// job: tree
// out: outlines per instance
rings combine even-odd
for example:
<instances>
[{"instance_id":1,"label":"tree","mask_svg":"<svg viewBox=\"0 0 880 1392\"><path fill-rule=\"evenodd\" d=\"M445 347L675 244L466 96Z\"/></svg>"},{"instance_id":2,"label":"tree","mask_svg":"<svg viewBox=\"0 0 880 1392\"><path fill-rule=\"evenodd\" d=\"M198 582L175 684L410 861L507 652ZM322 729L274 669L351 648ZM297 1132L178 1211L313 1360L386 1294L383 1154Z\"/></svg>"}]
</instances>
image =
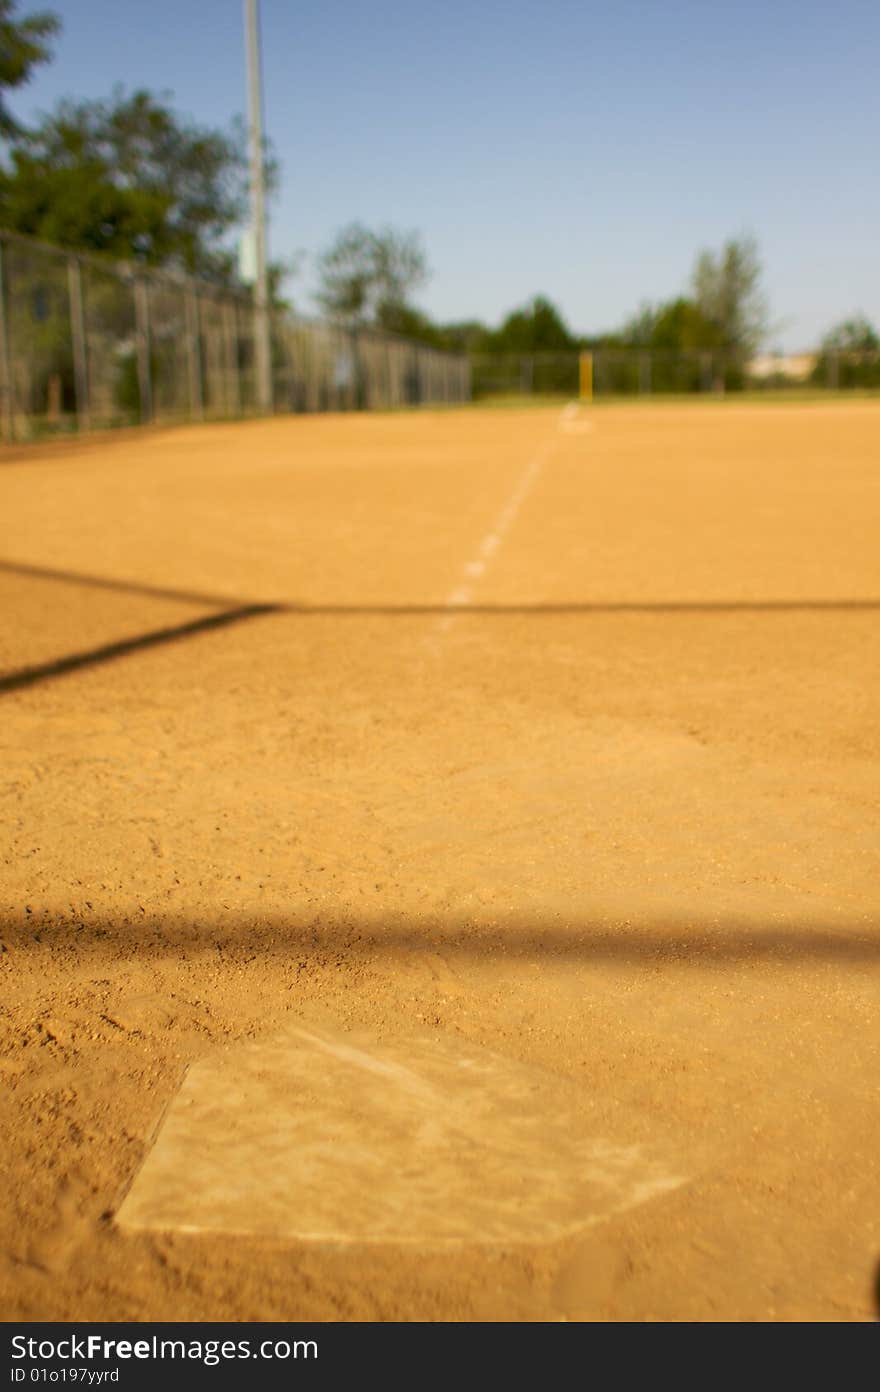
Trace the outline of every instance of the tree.
<instances>
[{"instance_id":1,"label":"tree","mask_svg":"<svg viewBox=\"0 0 880 1392\"><path fill-rule=\"evenodd\" d=\"M355 222L342 229L330 247L318 259L320 284L316 299L329 316L355 326L370 323L393 330L407 312L412 312L409 302L410 293L428 279L426 259L419 234L413 231L401 233L390 227L375 231Z\"/></svg>"},{"instance_id":2,"label":"tree","mask_svg":"<svg viewBox=\"0 0 880 1392\"><path fill-rule=\"evenodd\" d=\"M876 353L880 348L880 337L872 324L864 315L859 314L836 325L824 337L821 345L823 352L866 353Z\"/></svg>"},{"instance_id":3,"label":"tree","mask_svg":"<svg viewBox=\"0 0 880 1392\"><path fill-rule=\"evenodd\" d=\"M487 353L491 332L484 324L476 320L441 324L435 323L423 311L408 305L393 313L384 313L381 318L381 328L412 341L419 342L443 351L465 354Z\"/></svg>"},{"instance_id":4,"label":"tree","mask_svg":"<svg viewBox=\"0 0 880 1392\"><path fill-rule=\"evenodd\" d=\"M489 350L493 352L526 355L544 352L569 352L577 348L577 340L572 336L559 311L549 300L542 296L536 296L524 307L509 314L500 327L490 335Z\"/></svg>"},{"instance_id":5,"label":"tree","mask_svg":"<svg viewBox=\"0 0 880 1392\"><path fill-rule=\"evenodd\" d=\"M768 332L767 305L761 287L762 272L756 242L751 236L729 240L717 255L708 250L701 252L697 259L692 278L694 300L699 311L716 329L722 346L736 350L745 357L753 355Z\"/></svg>"},{"instance_id":6,"label":"tree","mask_svg":"<svg viewBox=\"0 0 880 1392\"><path fill-rule=\"evenodd\" d=\"M6 89L15 89L27 83L30 78L33 68L50 60L52 52L47 41L60 31L60 18L49 12L41 12L16 20L17 0L0 0L0 136L7 138L19 137L24 133L7 106L5 95Z\"/></svg>"},{"instance_id":7,"label":"tree","mask_svg":"<svg viewBox=\"0 0 880 1392\"><path fill-rule=\"evenodd\" d=\"M646 305L624 328L619 338L620 346L645 348L654 351L687 352L721 347L722 335L719 326L705 314L698 304L683 295L674 300L656 306Z\"/></svg>"},{"instance_id":8,"label":"tree","mask_svg":"<svg viewBox=\"0 0 880 1392\"><path fill-rule=\"evenodd\" d=\"M441 347L448 351L466 354L485 353L492 333L485 324L477 320L464 320L445 324L438 326Z\"/></svg>"},{"instance_id":9,"label":"tree","mask_svg":"<svg viewBox=\"0 0 880 1392\"><path fill-rule=\"evenodd\" d=\"M385 302L379 306L376 318L376 325L386 332L436 348L444 347L444 332L423 311L406 303L393 303Z\"/></svg>"},{"instance_id":10,"label":"tree","mask_svg":"<svg viewBox=\"0 0 880 1392\"><path fill-rule=\"evenodd\" d=\"M824 337L812 375L812 380L823 385L844 388L875 388L880 386L880 337L871 322L864 315L858 314L834 326Z\"/></svg>"},{"instance_id":11,"label":"tree","mask_svg":"<svg viewBox=\"0 0 880 1392\"><path fill-rule=\"evenodd\" d=\"M247 212L248 166L244 125L239 122L225 133L186 122L162 100L142 89L128 96L118 87L108 101L80 102L65 100L13 151L10 166L0 171L0 226L71 248L96 251L229 281L234 279L234 256L224 243L231 229L242 222Z\"/></svg>"}]
</instances>

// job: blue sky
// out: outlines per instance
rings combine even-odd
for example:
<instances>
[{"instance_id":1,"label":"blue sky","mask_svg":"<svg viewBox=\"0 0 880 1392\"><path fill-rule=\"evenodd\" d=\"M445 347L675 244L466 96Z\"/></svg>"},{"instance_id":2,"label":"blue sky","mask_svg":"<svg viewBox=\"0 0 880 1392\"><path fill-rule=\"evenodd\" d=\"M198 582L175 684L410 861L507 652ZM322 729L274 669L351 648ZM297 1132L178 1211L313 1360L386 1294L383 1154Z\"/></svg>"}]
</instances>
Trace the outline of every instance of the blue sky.
<instances>
[{"instance_id":1,"label":"blue sky","mask_svg":"<svg viewBox=\"0 0 880 1392\"><path fill-rule=\"evenodd\" d=\"M288 287L299 307L310 310L314 257L349 220L422 231L433 274L419 301L438 319L480 317L492 322L537 292L550 295L576 332L590 333L617 326L644 301L670 297L685 287L697 251L748 230L758 239L776 332L770 346L808 347L835 321L859 309L880 325L880 81L880 4L875 0L702 0L542 0L261 0L267 127L281 161L282 188L271 209L270 250L274 258L306 252L303 271ZM178 109L204 123L222 124L246 106L242 0L20 0L20 11L51 7L65 22L54 60L11 103L22 118L50 108L61 95L103 97L116 82L172 92Z\"/></svg>"}]
</instances>

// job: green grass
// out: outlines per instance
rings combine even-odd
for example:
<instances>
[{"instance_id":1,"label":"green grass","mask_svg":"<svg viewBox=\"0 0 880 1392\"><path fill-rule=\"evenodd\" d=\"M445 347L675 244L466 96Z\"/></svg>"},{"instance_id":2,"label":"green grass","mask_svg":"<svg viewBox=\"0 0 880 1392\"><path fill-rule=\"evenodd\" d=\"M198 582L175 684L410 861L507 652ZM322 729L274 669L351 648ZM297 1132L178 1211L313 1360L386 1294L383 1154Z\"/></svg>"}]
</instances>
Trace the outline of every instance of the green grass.
<instances>
[{"instance_id":1,"label":"green grass","mask_svg":"<svg viewBox=\"0 0 880 1392\"><path fill-rule=\"evenodd\" d=\"M590 404L596 407L627 405L640 406L654 406L663 404L716 406L763 403L806 404L834 402L843 403L859 400L880 400L880 389L843 389L835 391L811 387L807 388L757 389L717 394L712 392L637 394L602 394L595 396ZM562 405L578 398L573 394L532 394L500 393L476 399L466 404L471 407L495 409L524 409Z\"/></svg>"}]
</instances>

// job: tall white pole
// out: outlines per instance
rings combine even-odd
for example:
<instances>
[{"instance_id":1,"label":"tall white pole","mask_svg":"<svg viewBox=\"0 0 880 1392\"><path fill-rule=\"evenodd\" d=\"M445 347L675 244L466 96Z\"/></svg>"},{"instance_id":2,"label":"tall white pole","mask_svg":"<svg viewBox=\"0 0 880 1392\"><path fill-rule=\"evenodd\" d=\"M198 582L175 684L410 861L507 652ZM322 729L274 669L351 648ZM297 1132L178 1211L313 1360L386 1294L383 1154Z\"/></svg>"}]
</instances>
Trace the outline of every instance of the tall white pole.
<instances>
[{"instance_id":1,"label":"tall white pole","mask_svg":"<svg viewBox=\"0 0 880 1392\"><path fill-rule=\"evenodd\" d=\"M248 72L251 207L255 257L254 316L254 344L257 406L261 412L271 412L273 404L265 206L261 66L258 0L244 0Z\"/></svg>"}]
</instances>

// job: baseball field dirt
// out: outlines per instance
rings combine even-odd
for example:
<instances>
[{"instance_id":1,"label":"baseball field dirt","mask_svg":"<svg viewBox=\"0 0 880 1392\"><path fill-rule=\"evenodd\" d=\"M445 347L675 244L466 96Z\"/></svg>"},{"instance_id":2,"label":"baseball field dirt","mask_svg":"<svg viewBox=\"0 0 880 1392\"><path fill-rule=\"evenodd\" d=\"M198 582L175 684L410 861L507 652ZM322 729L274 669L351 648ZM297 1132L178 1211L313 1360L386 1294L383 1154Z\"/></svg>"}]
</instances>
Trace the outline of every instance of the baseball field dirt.
<instances>
[{"instance_id":1,"label":"baseball field dirt","mask_svg":"<svg viewBox=\"0 0 880 1392\"><path fill-rule=\"evenodd\" d=\"M153 431L0 454L2 869L0 941L0 1304L5 1320L869 1320L875 1316L880 1236L880 832L880 401L741 404L734 401L307 417Z\"/></svg>"}]
</instances>

